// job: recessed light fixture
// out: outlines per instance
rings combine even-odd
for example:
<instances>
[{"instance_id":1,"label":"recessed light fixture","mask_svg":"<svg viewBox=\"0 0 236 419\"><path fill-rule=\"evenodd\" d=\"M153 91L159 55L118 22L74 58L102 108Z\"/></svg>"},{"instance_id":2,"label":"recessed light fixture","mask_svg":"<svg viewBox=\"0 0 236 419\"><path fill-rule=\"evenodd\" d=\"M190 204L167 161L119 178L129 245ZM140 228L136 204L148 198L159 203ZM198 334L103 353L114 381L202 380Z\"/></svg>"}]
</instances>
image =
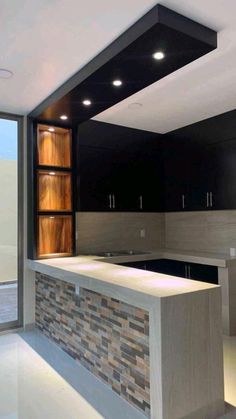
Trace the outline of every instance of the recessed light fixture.
<instances>
[{"instance_id":1,"label":"recessed light fixture","mask_svg":"<svg viewBox=\"0 0 236 419\"><path fill-rule=\"evenodd\" d=\"M53 216L48 217L51 219L52 219L56 218Z\"/></svg>"},{"instance_id":2,"label":"recessed light fixture","mask_svg":"<svg viewBox=\"0 0 236 419\"><path fill-rule=\"evenodd\" d=\"M51 127L47 129L49 130L47 131L53 132L56 130L52 127Z\"/></svg>"},{"instance_id":3,"label":"recessed light fixture","mask_svg":"<svg viewBox=\"0 0 236 419\"><path fill-rule=\"evenodd\" d=\"M12 71L6 69L0 68L0 78L5 79L11 78L13 76L13 72L10 72Z\"/></svg>"},{"instance_id":4,"label":"recessed light fixture","mask_svg":"<svg viewBox=\"0 0 236 419\"><path fill-rule=\"evenodd\" d=\"M65 115L61 115L60 118L62 120L67 120L69 118Z\"/></svg>"},{"instance_id":5,"label":"recessed light fixture","mask_svg":"<svg viewBox=\"0 0 236 419\"><path fill-rule=\"evenodd\" d=\"M128 105L128 108L132 110L138 110L142 108L143 106L143 104L138 102L134 103L132 103Z\"/></svg>"},{"instance_id":6,"label":"recessed light fixture","mask_svg":"<svg viewBox=\"0 0 236 419\"><path fill-rule=\"evenodd\" d=\"M119 87L123 84L121 80L117 79L118 80L114 80L112 83L114 86Z\"/></svg>"},{"instance_id":7,"label":"recessed light fixture","mask_svg":"<svg viewBox=\"0 0 236 419\"><path fill-rule=\"evenodd\" d=\"M49 172L49 175L54 176L55 176L56 173L54 172Z\"/></svg>"},{"instance_id":8,"label":"recessed light fixture","mask_svg":"<svg viewBox=\"0 0 236 419\"><path fill-rule=\"evenodd\" d=\"M162 60L165 56L165 55L162 51L158 51L153 54L153 58L156 60Z\"/></svg>"},{"instance_id":9,"label":"recessed light fixture","mask_svg":"<svg viewBox=\"0 0 236 419\"><path fill-rule=\"evenodd\" d=\"M82 103L84 104L82 105L89 106L92 104L91 100L87 99L85 99L85 101L84 99Z\"/></svg>"}]
</instances>

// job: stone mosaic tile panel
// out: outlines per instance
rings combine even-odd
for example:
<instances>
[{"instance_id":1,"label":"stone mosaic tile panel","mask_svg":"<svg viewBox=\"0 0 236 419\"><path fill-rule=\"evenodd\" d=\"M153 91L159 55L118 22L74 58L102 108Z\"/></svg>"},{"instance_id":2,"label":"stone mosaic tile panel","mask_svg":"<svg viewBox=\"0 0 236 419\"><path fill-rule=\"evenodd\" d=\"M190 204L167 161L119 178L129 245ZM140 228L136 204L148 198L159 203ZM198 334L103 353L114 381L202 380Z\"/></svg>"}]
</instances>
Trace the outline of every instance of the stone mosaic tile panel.
<instances>
[{"instance_id":1,"label":"stone mosaic tile panel","mask_svg":"<svg viewBox=\"0 0 236 419\"><path fill-rule=\"evenodd\" d=\"M36 278L36 325L44 334L53 340L65 351L114 390L118 394L144 413L148 418L150 415L150 383L149 360L149 317L148 312L117 300L85 289L80 289L80 296L76 295L74 285L37 273Z\"/></svg>"}]
</instances>

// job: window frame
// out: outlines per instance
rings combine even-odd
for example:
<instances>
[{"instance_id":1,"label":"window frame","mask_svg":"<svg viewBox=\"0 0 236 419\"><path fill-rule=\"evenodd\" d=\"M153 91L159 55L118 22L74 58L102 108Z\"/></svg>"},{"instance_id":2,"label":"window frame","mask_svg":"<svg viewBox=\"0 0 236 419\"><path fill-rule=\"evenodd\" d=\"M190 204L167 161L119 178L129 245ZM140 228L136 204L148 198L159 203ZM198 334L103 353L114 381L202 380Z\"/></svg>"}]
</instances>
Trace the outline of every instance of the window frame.
<instances>
[{"instance_id":1,"label":"window frame","mask_svg":"<svg viewBox=\"0 0 236 419\"><path fill-rule=\"evenodd\" d=\"M17 142L18 140L17 149L17 175L18 195L17 206L18 210L17 217L17 261L17 286L17 292L18 296L17 307L18 318L14 321L4 323L0 323L0 332L5 331L23 326L23 283L24 261L24 239L23 241L24 233L24 117L20 115L2 112L0 110L0 119L12 120L17 122Z\"/></svg>"}]
</instances>

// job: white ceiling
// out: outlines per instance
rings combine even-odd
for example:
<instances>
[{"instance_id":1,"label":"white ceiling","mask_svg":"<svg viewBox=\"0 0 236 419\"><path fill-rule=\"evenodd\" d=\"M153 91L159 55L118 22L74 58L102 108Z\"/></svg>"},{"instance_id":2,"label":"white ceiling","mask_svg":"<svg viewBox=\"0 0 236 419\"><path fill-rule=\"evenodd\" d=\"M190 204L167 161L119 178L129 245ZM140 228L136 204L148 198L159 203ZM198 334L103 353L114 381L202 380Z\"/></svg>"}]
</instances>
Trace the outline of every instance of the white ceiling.
<instances>
[{"instance_id":1,"label":"white ceiling","mask_svg":"<svg viewBox=\"0 0 236 419\"><path fill-rule=\"evenodd\" d=\"M147 11L158 2L150 0L121 0L114 2L107 0L9 0L0 0L0 26L1 30L0 45L0 68L7 68L15 73L12 79L0 79L0 111L24 114L29 112L51 93ZM236 108L236 0L161 0L162 4L199 22L219 31L218 41L220 45L216 51L192 63L118 104L96 117L99 120L163 133L214 115ZM139 109L130 109L129 105L136 102L143 103Z\"/></svg>"}]
</instances>

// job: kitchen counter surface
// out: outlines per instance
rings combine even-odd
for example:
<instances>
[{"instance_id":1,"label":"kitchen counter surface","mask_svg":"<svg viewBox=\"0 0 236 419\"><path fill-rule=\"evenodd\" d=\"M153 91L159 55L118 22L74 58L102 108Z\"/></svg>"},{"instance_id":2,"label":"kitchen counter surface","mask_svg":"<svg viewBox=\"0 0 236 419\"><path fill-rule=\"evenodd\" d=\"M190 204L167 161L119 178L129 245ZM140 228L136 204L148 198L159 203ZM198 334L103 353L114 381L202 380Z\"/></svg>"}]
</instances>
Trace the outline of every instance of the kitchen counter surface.
<instances>
[{"instance_id":1,"label":"kitchen counter surface","mask_svg":"<svg viewBox=\"0 0 236 419\"><path fill-rule=\"evenodd\" d=\"M236 266L236 257L232 257L229 255L222 253L201 252L197 251L178 250L170 249L157 249L159 250L147 252L146 254L134 255L117 256L113 257L103 258L103 260L109 263L120 263L138 261L146 260L163 259L169 259L187 262L190 263L196 263L215 266L221 267Z\"/></svg>"},{"instance_id":2,"label":"kitchen counter surface","mask_svg":"<svg viewBox=\"0 0 236 419\"><path fill-rule=\"evenodd\" d=\"M128 297L128 301L131 302L130 298L134 297L135 303L143 302L142 306L147 307L151 300L149 299L166 297L214 288L218 286L187 279L126 267L115 265L114 263L130 260L143 260L138 259L139 255L121 257L106 258L91 256L82 256L32 261L29 261L29 267L33 270L74 284L78 286L100 292L107 293L107 295L114 296L121 298ZM157 257L157 254L162 257L162 253L150 253L149 257L153 256ZM140 255L140 256L147 258L147 255Z\"/></svg>"}]
</instances>

